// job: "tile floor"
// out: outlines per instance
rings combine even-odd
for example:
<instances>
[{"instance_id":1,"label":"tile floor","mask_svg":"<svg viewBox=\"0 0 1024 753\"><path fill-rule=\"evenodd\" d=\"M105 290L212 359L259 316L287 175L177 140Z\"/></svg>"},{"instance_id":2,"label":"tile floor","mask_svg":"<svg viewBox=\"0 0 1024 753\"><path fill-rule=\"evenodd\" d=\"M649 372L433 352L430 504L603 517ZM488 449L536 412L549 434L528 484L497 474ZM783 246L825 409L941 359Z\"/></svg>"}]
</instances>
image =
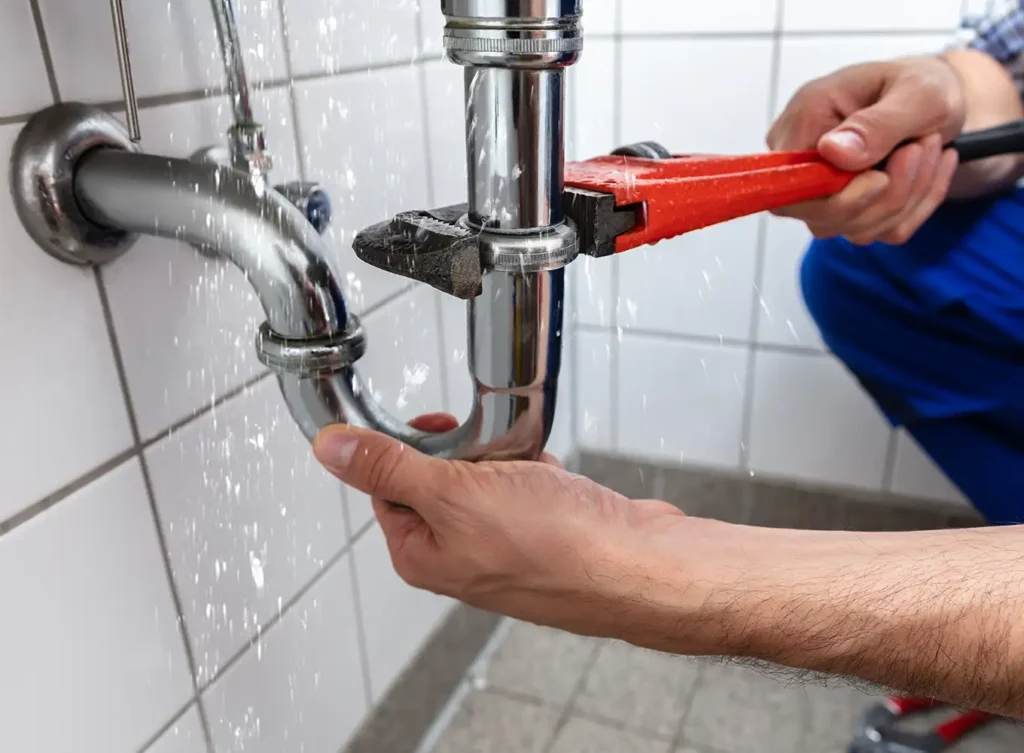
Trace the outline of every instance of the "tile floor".
<instances>
[{"instance_id":1,"label":"tile floor","mask_svg":"<svg viewBox=\"0 0 1024 753\"><path fill-rule=\"evenodd\" d=\"M467 696L431 753L845 753L862 710L875 699L856 689L838 683L798 682L793 677L773 675L738 666L666 656L617 643L591 640L515 622L490 660L479 669L475 689ZM1003 753L1024 750L1024 728L1000 721L975 732L948 753Z\"/></svg>"}]
</instances>

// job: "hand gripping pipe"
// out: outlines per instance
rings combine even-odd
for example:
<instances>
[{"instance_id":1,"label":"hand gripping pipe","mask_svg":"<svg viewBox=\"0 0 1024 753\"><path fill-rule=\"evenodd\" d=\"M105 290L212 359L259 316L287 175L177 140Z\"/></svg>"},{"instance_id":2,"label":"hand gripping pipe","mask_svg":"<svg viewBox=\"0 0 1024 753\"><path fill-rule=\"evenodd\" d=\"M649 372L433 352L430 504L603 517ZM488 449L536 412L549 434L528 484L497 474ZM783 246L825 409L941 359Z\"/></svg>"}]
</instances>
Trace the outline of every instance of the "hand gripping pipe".
<instances>
[{"instance_id":1,"label":"hand gripping pipe","mask_svg":"<svg viewBox=\"0 0 1024 753\"><path fill-rule=\"evenodd\" d=\"M531 458L540 455L552 425L560 364L564 268L572 253L551 254L552 236L573 247L576 231L562 222L560 203L563 167L563 67L576 59L580 43L578 0L477 2L445 1L449 57L467 67L467 153L469 157L469 221L481 229L482 294L468 304L470 366L477 394L470 416L460 428L444 434L425 434L397 420L374 402L354 365L367 347L359 322L346 308L336 258L299 208L253 173L220 165L141 154L116 119L95 108L73 103L56 105L35 115L20 134L12 156L11 186L19 216L32 238L52 256L73 264L102 264L117 258L142 234L176 238L218 252L245 272L267 315L257 340L258 356L275 371L290 412L309 439L327 424L352 421L380 430L435 456L469 458Z\"/></svg>"}]
</instances>

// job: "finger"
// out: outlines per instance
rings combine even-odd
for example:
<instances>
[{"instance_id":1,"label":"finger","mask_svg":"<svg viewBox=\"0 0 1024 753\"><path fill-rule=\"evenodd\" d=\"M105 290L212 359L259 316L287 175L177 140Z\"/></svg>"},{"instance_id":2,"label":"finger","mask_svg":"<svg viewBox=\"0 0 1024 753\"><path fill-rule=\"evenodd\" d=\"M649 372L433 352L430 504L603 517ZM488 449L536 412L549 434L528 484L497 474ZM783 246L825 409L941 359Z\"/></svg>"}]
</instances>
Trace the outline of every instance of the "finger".
<instances>
[{"instance_id":1,"label":"finger","mask_svg":"<svg viewBox=\"0 0 1024 753\"><path fill-rule=\"evenodd\" d=\"M842 234L853 242L862 244L866 240L872 240L877 237L878 230L903 211L907 204L921 168L923 149L920 144L915 143L897 151L891 159L886 172L889 177L889 185L885 192L874 201L859 216L844 227Z\"/></svg>"},{"instance_id":2,"label":"finger","mask_svg":"<svg viewBox=\"0 0 1024 753\"><path fill-rule=\"evenodd\" d=\"M900 144L908 139L921 137L938 131L945 121L946 112L941 106L941 98L937 98L934 91L913 77L896 80L875 104L856 111L835 128L824 135L817 146L825 159L842 169L853 171L866 170L882 161Z\"/></svg>"},{"instance_id":3,"label":"finger","mask_svg":"<svg viewBox=\"0 0 1024 753\"><path fill-rule=\"evenodd\" d=\"M426 507L446 497L447 492L458 484L454 465L450 462L428 456L397 440L382 434L345 425L335 425L322 430L314 441L313 449L318 460L344 483L372 497L395 501L409 506L424 514Z\"/></svg>"},{"instance_id":4,"label":"finger","mask_svg":"<svg viewBox=\"0 0 1024 753\"><path fill-rule=\"evenodd\" d=\"M888 219L873 229L874 240L880 240L904 222L909 216L913 215L920 203L926 199L933 189L942 156L941 138L934 134L922 140L922 154L920 166L909 195L903 206Z\"/></svg>"},{"instance_id":5,"label":"finger","mask_svg":"<svg viewBox=\"0 0 1024 753\"><path fill-rule=\"evenodd\" d=\"M951 149L945 151L942 155L930 192L900 224L880 240L893 245L902 245L909 241L945 200L949 192L953 178L959 165L959 160L957 152Z\"/></svg>"},{"instance_id":6,"label":"finger","mask_svg":"<svg viewBox=\"0 0 1024 753\"><path fill-rule=\"evenodd\" d=\"M564 469L564 466L560 460L555 456L549 453L543 453L539 459L539 462L548 465L556 467L560 469Z\"/></svg>"},{"instance_id":7,"label":"finger","mask_svg":"<svg viewBox=\"0 0 1024 753\"><path fill-rule=\"evenodd\" d=\"M430 433L441 433L453 430L458 428L459 422L455 417L449 414L440 413L422 415L409 422L410 426L418 430Z\"/></svg>"},{"instance_id":8,"label":"finger","mask_svg":"<svg viewBox=\"0 0 1024 753\"><path fill-rule=\"evenodd\" d=\"M854 220L888 189L890 182L888 174L878 171L869 171L853 179L843 191L830 197L786 206L772 211L776 216L795 218L812 225L823 226L841 226Z\"/></svg>"}]
</instances>

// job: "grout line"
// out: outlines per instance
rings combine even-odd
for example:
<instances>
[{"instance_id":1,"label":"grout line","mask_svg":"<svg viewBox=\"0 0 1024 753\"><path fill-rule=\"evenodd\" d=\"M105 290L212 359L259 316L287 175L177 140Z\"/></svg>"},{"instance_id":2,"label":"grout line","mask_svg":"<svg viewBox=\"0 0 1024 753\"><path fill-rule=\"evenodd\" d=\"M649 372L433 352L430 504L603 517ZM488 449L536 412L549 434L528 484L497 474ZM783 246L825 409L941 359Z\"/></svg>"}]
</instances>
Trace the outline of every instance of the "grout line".
<instances>
[{"instance_id":1,"label":"grout line","mask_svg":"<svg viewBox=\"0 0 1024 753\"><path fill-rule=\"evenodd\" d=\"M274 628L307 593L327 575L333 567L352 551L356 543L373 527L375 523L371 522L364 526L349 542L336 553L326 560L324 564L310 580L304 585L273 615L263 624L259 626L255 635L250 639L203 683L199 691L200 696L222 678L234 666L243 658L250 649L264 639L270 630Z\"/></svg>"},{"instance_id":2,"label":"grout line","mask_svg":"<svg viewBox=\"0 0 1024 753\"><path fill-rule=\"evenodd\" d=\"M569 699L564 705L547 744L544 749L544 753L551 753L562 732L571 719L577 700L582 693L591 672L595 666L604 647L603 643L599 643L593 649L586 665L577 682Z\"/></svg>"},{"instance_id":3,"label":"grout line","mask_svg":"<svg viewBox=\"0 0 1024 753\"><path fill-rule=\"evenodd\" d=\"M39 42L45 70L54 103L60 102L61 98L54 65L42 15L38 0L29 0L29 3Z\"/></svg>"},{"instance_id":4,"label":"grout line","mask_svg":"<svg viewBox=\"0 0 1024 753\"><path fill-rule=\"evenodd\" d=\"M127 416L134 446L137 450L141 446L139 427L135 408L131 397L122 353L115 327L109 297L107 293L101 268L97 266L93 268L94 277L108 339Z\"/></svg>"},{"instance_id":5,"label":"grout line","mask_svg":"<svg viewBox=\"0 0 1024 753\"><path fill-rule=\"evenodd\" d=\"M228 401L244 393L274 374L270 369L264 369L259 373L237 386L218 396L212 401L184 418L179 420L151 437L141 442L140 450L145 450L179 432L221 406Z\"/></svg>"},{"instance_id":6,"label":"grout line","mask_svg":"<svg viewBox=\"0 0 1024 753\"><path fill-rule=\"evenodd\" d=\"M194 695L198 693L196 657L193 650L188 626L182 606L182 600L174 576L174 572L161 515L158 507L147 460L142 449L137 413L132 399L110 303L101 269L95 266L94 275L104 320L123 398L135 449L137 453L149 507L155 528L164 570L178 622L180 634L191 677ZM199 703L198 710L204 737L208 749L212 750L212 738L204 708Z\"/></svg>"},{"instance_id":7,"label":"grout line","mask_svg":"<svg viewBox=\"0 0 1024 753\"><path fill-rule=\"evenodd\" d=\"M147 753L153 745L188 713L192 709L195 702L195 698L190 698L186 704L181 708L153 735L141 746L138 753ZM212 753L212 748L209 749Z\"/></svg>"},{"instance_id":8,"label":"grout line","mask_svg":"<svg viewBox=\"0 0 1024 753\"><path fill-rule=\"evenodd\" d=\"M374 707L372 682L364 614L362 607L356 559L354 555L354 545L356 537L352 537L349 546L352 551L349 568L352 593L353 609L355 618L357 641L362 679L363 691L367 709L371 711ZM369 523L362 531L366 532L373 523Z\"/></svg>"},{"instance_id":9,"label":"grout line","mask_svg":"<svg viewBox=\"0 0 1024 753\"><path fill-rule=\"evenodd\" d=\"M745 349L749 348L758 352L764 352L813 357L831 356L830 352L809 346L786 345L774 343L760 343L734 338L726 338L695 334L662 332L631 327L623 332L623 337L638 337L673 342ZM613 331L606 327L584 323L579 325L579 331L597 334L608 334Z\"/></svg>"},{"instance_id":10,"label":"grout line","mask_svg":"<svg viewBox=\"0 0 1024 753\"><path fill-rule=\"evenodd\" d=\"M190 672L193 690L204 738L208 749L213 751L212 733L204 705L200 701L198 678L198 666L187 621L184 614L181 597L174 576L174 571L164 530L162 517L159 511L148 465L144 453L140 452L139 457L145 489L154 523L174 607L178 617L180 633Z\"/></svg>"},{"instance_id":11,"label":"grout line","mask_svg":"<svg viewBox=\"0 0 1024 753\"><path fill-rule=\"evenodd\" d=\"M10 533L70 496L129 461L138 455L138 449L133 447L115 456L73 481L4 520L0 520L0 537Z\"/></svg>"},{"instance_id":12,"label":"grout line","mask_svg":"<svg viewBox=\"0 0 1024 753\"><path fill-rule=\"evenodd\" d=\"M757 353L757 343L762 304L762 293L767 257L768 216L763 214L759 219L754 267L754 282L748 335L749 347L738 460L740 470L749 469L750 461L750 448L756 387ZM766 131L771 127L779 95L783 24L785 9L785 0L777 0L774 31L772 37L773 43L768 92L768 121L765 125Z\"/></svg>"}]
</instances>

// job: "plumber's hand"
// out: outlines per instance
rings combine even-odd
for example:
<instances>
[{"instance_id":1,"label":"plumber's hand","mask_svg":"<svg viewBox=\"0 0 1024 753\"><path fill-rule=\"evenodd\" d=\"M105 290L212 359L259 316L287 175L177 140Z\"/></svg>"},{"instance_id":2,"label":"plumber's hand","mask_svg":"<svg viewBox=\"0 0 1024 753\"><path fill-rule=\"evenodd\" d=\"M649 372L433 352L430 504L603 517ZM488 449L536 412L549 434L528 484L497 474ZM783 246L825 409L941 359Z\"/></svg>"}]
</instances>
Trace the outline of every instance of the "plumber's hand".
<instances>
[{"instance_id":1,"label":"plumber's hand","mask_svg":"<svg viewBox=\"0 0 1024 753\"><path fill-rule=\"evenodd\" d=\"M914 141L894 153L885 172L871 170L857 177L845 190L833 197L799 204L775 212L804 221L816 237L844 236L859 245L880 241L900 245L908 240L945 199L958 166L956 152L941 148L959 134L965 122L965 98L958 75L950 63L937 57L921 57L851 66L807 84L797 92L768 134L767 143L772 150L818 149L824 158L841 169L860 172L880 162L905 140Z\"/></svg>"},{"instance_id":2,"label":"plumber's hand","mask_svg":"<svg viewBox=\"0 0 1024 753\"><path fill-rule=\"evenodd\" d=\"M395 440L373 432L340 426L324 429L313 446L318 460L343 482L370 495L398 574L411 585L455 598L486 610L587 635L606 636L627 634L630 620L643 620L641 605L656 585L650 575L657 570L661 543L667 555L678 554L680 526L690 520L669 503L631 500L562 469L549 455L541 462L460 462L430 458ZM451 416L431 414L412 423L421 430L441 432L458 425Z\"/></svg>"}]
</instances>

